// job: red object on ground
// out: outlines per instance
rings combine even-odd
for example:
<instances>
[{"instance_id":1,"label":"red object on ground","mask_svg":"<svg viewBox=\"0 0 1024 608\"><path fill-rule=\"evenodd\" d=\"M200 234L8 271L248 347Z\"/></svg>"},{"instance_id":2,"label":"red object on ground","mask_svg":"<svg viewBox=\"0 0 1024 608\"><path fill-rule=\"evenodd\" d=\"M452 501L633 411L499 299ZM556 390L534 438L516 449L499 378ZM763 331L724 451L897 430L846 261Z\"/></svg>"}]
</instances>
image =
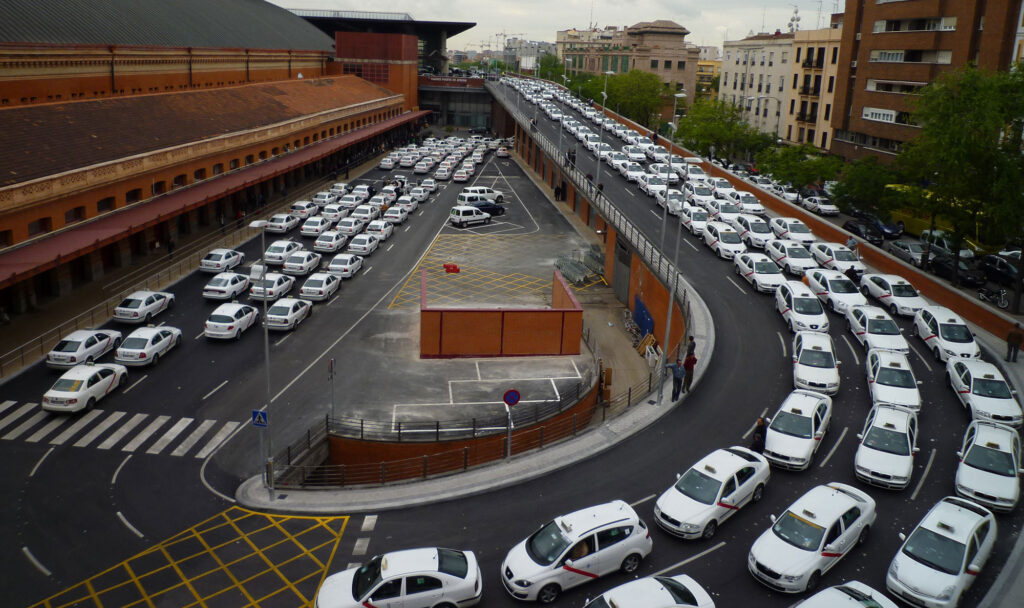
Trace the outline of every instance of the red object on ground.
<instances>
[{"instance_id":1,"label":"red object on ground","mask_svg":"<svg viewBox=\"0 0 1024 608\"><path fill-rule=\"evenodd\" d=\"M447 263L443 265L446 273L459 273L460 269L458 265L453 263Z\"/></svg>"}]
</instances>

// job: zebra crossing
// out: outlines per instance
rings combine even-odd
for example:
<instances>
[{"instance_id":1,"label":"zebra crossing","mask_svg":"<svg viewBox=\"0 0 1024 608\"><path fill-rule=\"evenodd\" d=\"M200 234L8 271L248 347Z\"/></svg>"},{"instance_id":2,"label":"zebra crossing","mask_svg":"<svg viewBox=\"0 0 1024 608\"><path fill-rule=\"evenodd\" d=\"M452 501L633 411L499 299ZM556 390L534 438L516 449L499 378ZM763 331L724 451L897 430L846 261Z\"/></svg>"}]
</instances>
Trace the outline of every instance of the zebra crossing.
<instances>
[{"instance_id":1,"label":"zebra crossing","mask_svg":"<svg viewBox=\"0 0 1024 608\"><path fill-rule=\"evenodd\" d=\"M9 400L0 402L0 442L21 440L27 443L71 446L81 448L184 457L205 458L242 423L237 421L199 420L193 418L137 413L133 415L123 411L96 409L77 415L54 414L42 410L38 403L21 403Z\"/></svg>"}]
</instances>

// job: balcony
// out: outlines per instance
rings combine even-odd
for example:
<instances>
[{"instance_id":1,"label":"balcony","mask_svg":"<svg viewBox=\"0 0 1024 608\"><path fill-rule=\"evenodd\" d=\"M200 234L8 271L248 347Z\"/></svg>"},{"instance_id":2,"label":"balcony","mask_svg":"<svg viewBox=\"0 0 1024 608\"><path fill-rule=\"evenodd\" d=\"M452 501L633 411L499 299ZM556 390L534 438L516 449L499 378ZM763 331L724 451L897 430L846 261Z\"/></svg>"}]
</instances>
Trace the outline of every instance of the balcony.
<instances>
[{"instance_id":1,"label":"balcony","mask_svg":"<svg viewBox=\"0 0 1024 608\"><path fill-rule=\"evenodd\" d=\"M820 87L802 86L800 89L799 94L805 96L811 96L816 97L820 96Z\"/></svg>"},{"instance_id":2,"label":"balcony","mask_svg":"<svg viewBox=\"0 0 1024 608\"><path fill-rule=\"evenodd\" d=\"M817 112L801 112L796 115L796 121L799 122L816 123L817 119Z\"/></svg>"},{"instance_id":3,"label":"balcony","mask_svg":"<svg viewBox=\"0 0 1024 608\"><path fill-rule=\"evenodd\" d=\"M824 58L820 57L816 62L813 57L804 60L801 64L802 67L806 69L823 69L824 65Z\"/></svg>"}]
</instances>

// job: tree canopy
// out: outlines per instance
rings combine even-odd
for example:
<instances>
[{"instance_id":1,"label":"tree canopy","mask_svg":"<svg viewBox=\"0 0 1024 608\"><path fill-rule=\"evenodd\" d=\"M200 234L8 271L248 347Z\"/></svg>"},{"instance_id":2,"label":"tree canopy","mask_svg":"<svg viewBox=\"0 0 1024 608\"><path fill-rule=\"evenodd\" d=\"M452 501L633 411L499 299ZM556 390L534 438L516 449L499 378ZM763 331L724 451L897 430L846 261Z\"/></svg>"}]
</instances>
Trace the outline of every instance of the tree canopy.
<instances>
[{"instance_id":1,"label":"tree canopy","mask_svg":"<svg viewBox=\"0 0 1024 608\"><path fill-rule=\"evenodd\" d=\"M742 113L738 106L716 99L700 99L691 105L686 115L679 119L676 135L678 140L688 147L703 155L710 155L713 146L715 156L727 158L756 154L771 144L772 135L761 133L742 120Z\"/></svg>"}]
</instances>

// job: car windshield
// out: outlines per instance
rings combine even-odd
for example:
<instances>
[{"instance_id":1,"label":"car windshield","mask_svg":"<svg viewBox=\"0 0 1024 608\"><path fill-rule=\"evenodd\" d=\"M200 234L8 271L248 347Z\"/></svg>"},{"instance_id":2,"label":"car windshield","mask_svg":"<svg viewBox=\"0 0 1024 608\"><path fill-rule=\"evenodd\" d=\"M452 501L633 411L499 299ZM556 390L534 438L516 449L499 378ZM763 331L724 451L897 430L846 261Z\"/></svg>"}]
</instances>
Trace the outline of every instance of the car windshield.
<instances>
[{"instance_id":1,"label":"car windshield","mask_svg":"<svg viewBox=\"0 0 1024 608\"><path fill-rule=\"evenodd\" d=\"M966 325L944 323L939 325L939 333L942 339L949 342L960 343L969 343L973 341L973 337L969 329Z\"/></svg>"},{"instance_id":2,"label":"car windshield","mask_svg":"<svg viewBox=\"0 0 1024 608\"><path fill-rule=\"evenodd\" d=\"M725 244L738 244L742 242L738 234L734 232L729 231L729 232L724 231L720 233L719 238L720 241Z\"/></svg>"},{"instance_id":3,"label":"car windshield","mask_svg":"<svg viewBox=\"0 0 1024 608\"><path fill-rule=\"evenodd\" d=\"M762 222L751 222L749 225L749 231L754 233L761 234L766 234L770 233L770 229L766 223Z\"/></svg>"},{"instance_id":4,"label":"car windshield","mask_svg":"<svg viewBox=\"0 0 1024 608\"><path fill-rule=\"evenodd\" d=\"M694 194L700 196L711 196L712 194L711 190L705 186L697 186L693 188Z\"/></svg>"},{"instance_id":5,"label":"car windshield","mask_svg":"<svg viewBox=\"0 0 1024 608\"><path fill-rule=\"evenodd\" d=\"M285 251L286 247L282 245L273 245L268 249L268 253L280 253Z\"/></svg>"},{"instance_id":6,"label":"car windshield","mask_svg":"<svg viewBox=\"0 0 1024 608\"><path fill-rule=\"evenodd\" d=\"M667 577L654 577L658 582L662 584L672 597L674 603L683 606L696 606L698 603L693 593L682 584L675 580Z\"/></svg>"},{"instance_id":7,"label":"car windshield","mask_svg":"<svg viewBox=\"0 0 1024 608\"><path fill-rule=\"evenodd\" d=\"M835 250L833 258L838 261L850 262L859 261L857 256L854 252L847 250Z\"/></svg>"},{"instance_id":8,"label":"car windshield","mask_svg":"<svg viewBox=\"0 0 1024 608\"><path fill-rule=\"evenodd\" d=\"M270 219L270 223L285 223L287 220L287 218L283 216L275 216Z\"/></svg>"},{"instance_id":9,"label":"car windshield","mask_svg":"<svg viewBox=\"0 0 1024 608\"><path fill-rule=\"evenodd\" d=\"M647 182L649 186L658 186L665 185L665 181L662 177L654 176L649 178L648 178Z\"/></svg>"},{"instance_id":10,"label":"car windshield","mask_svg":"<svg viewBox=\"0 0 1024 608\"><path fill-rule=\"evenodd\" d=\"M219 287L224 286L229 284L229 279L223 278L213 278L207 285L214 287Z\"/></svg>"},{"instance_id":11,"label":"car windshield","mask_svg":"<svg viewBox=\"0 0 1024 608\"><path fill-rule=\"evenodd\" d=\"M223 255L219 253L208 253L203 259L206 261L218 261L222 259Z\"/></svg>"},{"instance_id":12,"label":"car windshield","mask_svg":"<svg viewBox=\"0 0 1024 608\"><path fill-rule=\"evenodd\" d=\"M953 575L959 574L963 561L965 549L964 544L920 526L912 534L903 547L902 552L917 561L931 568Z\"/></svg>"},{"instance_id":13,"label":"car windshield","mask_svg":"<svg viewBox=\"0 0 1024 608\"><path fill-rule=\"evenodd\" d=\"M120 348L130 350L139 350L144 349L148 345L149 341L147 338L135 337L128 337L122 344Z\"/></svg>"},{"instance_id":14,"label":"car windshield","mask_svg":"<svg viewBox=\"0 0 1024 608\"><path fill-rule=\"evenodd\" d=\"M755 273L762 274L780 274L781 272L777 265L773 262L769 261L763 261L754 263L754 268Z\"/></svg>"},{"instance_id":15,"label":"car windshield","mask_svg":"<svg viewBox=\"0 0 1024 608\"><path fill-rule=\"evenodd\" d=\"M320 279L313 278L306 281L305 286L308 287L320 287L324 285L324 280Z\"/></svg>"},{"instance_id":16,"label":"car windshield","mask_svg":"<svg viewBox=\"0 0 1024 608\"><path fill-rule=\"evenodd\" d=\"M825 530L824 528L788 510L783 516L776 521L772 528L773 532L781 539L798 548L808 551L815 551L819 546Z\"/></svg>"},{"instance_id":17,"label":"car windshield","mask_svg":"<svg viewBox=\"0 0 1024 608\"><path fill-rule=\"evenodd\" d=\"M133 299L129 298L124 300L119 304L118 308L126 308L133 309L138 308L142 305L142 301L138 299Z\"/></svg>"},{"instance_id":18,"label":"car windshield","mask_svg":"<svg viewBox=\"0 0 1024 608\"><path fill-rule=\"evenodd\" d=\"M1009 387L1005 381L1001 380L982 378L975 378L972 387L972 393L979 396L991 398L1006 399L1012 398L1012 394Z\"/></svg>"},{"instance_id":19,"label":"car windshield","mask_svg":"<svg viewBox=\"0 0 1024 608\"><path fill-rule=\"evenodd\" d=\"M1000 476L1015 477L1016 473L1014 466L1013 457L1011 453L1000 451L978 444L974 444L967 454L964 460L965 464Z\"/></svg>"},{"instance_id":20,"label":"car windshield","mask_svg":"<svg viewBox=\"0 0 1024 608\"><path fill-rule=\"evenodd\" d=\"M808 439L812 437L812 422L810 417L801 415L786 411L780 411L772 420L770 424L770 429L788 435L800 438Z\"/></svg>"},{"instance_id":21,"label":"car windshield","mask_svg":"<svg viewBox=\"0 0 1024 608\"><path fill-rule=\"evenodd\" d=\"M254 286L260 289L270 288L274 287L277 283L277 279L262 279Z\"/></svg>"},{"instance_id":22,"label":"car windshield","mask_svg":"<svg viewBox=\"0 0 1024 608\"><path fill-rule=\"evenodd\" d=\"M462 551L442 548L438 548L438 571L463 579L467 576L469 567L468 560Z\"/></svg>"},{"instance_id":23,"label":"car windshield","mask_svg":"<svg viewBox=\"0 0 1024 608\"><path fill-rule=\"evenodd\" d=\"M302 255L294 255L287 258L286 262L289 264L303 264L306 258Z\"/></svg>"},{"instance_id":24,"label":"car windshield","mask_svg":"<svg viewBox=\"0 0 1024 608\"><path fill-rule=\"evenodd\" d=\"M78 341L62 340L52 349L56 352L76 352L80 349L81 342Z\"/></svg>"},{"instance_id":25,"label":"car windshield","mask_svg":"<svg viewBox=\"0 0 1024 608\"><path fill-rule=\"evenodd\" d=\"M691 467L684 475L679 478L674 487L682 494L700 503L710 505L715 501L722 483Z\"/></svg>"},{"instance_id":26,"label":"car windshield","mask_svg":"<svg viewBox=\"0 0 1024 608\"><path fill-rule=\"evenodd\" d=\"M805 224L792 222L787 225L789 232L793 233L797 233L806 234L811 232L809 228Z\"/></svg>"},{"instance_id":27,"label":"car windshield","mask_svg":"<svg viewBox=\"0 0 1024 608\"><path fill-rule=\"evenodd\" d=\"M910 450L909 441L906 434L894 430L876 426L872 426L863 440L864 445L871 448L893 454L900 455L910 455Z\"/></svg>"},{"instance_id":28,"label":"car windshield","mask_svg":"<svg viewBox=\"0 0 1024 608\"><path fill-rule=\"evenodd\" d=\"M357 570L353 576L352 589L352 594L354 598L360 600L374 588L381 579L381 556L375 556Z\"/></svg>"},{"instance_id":29,"label":"car windshield","mask_svg":"<svg viewBox=\"0 0 1024 608\"><path fill-rule=\"evenodd\" d=\"M793 303L793 309L797 314L814 315L818 315L823 314L823 310L819 301L815 298L794 298Z\"/></svg>"},{"instance_id":30,"label":"car windshield","mask_svg":"<svg viewBox=\"0 0 1024 608\"><path fill-rule=\"evenodd\" d=\"M800 247L788 247L786 250L788 257L794 259L808 259L812 257L810 253L807 249Z\"/></svg>"},{"instance_id":31,"label":"car windshield","mask_svg":"<svg viewBox=\"0 0 1024 608\"><path fill-rule=\"evenodd\" d=\"M867 330L868 334L881 335L899 335L900 331L898 325L891 319L868 319Z\"/></svg>"},{"instance_id":32,"label":"car windshield","mask_svg":"<svg viewBox=\"0 0 1024 608\"><path fill-rule=\"evenodd\" d=\"M908 284L891 284L891 290L893 297L917 297L918 293L914 287Z\"/></svg>"},{"instance_id":33,"label":"car windshield","mask_svg":"<svg viewBox=\"0 0 1024 608\"><path fill-rule=\"evenodd\" d=\"M736 205L729 203L723 203L719 205L720 213L739 213L740 209Z\"/></svg>"},{"instance_id":34,"label":"car windshield","mask_svg":"<svg viewBox=\"0 0 1024 608\"><path fill-rule=\"evenodd\" d=\"M858 291L855 285L848 279L834 279L828 281L829 288L832 293L839 294L846 294L855 293Z\"/></svg>"},{"instance_id":35,"label":"car windshield","mask_svg":"<svg viewBox=\"0 0 1024 608\"><path fill-rule=\"evenodd\" d=\"M802 365L819 368L835 368L835 363L833 353L823 350L803 349L797 361Z\"/></svg>"},{"instance_id":36,"label":"car windshield","mask_svg":"<svg viewBox=\"0 0 1024 608\"><path fill-rule=\"evenodd\" d=\"M231 323L235 320L229 315L218 314L214 314L210 316L208 321L212 323Z\"/></svg>"},{"instance_id":37,"label":"car windshield","mask_svg":"<svg viewBox=\"0 0 1024 608\"><path fill-rule=\"evenodd\" d=\"M708 215L706 211L700 211L694 210L696 211L691 211L690 216L691 220L694 221L703 222L707 221Z\"/></svg>"},{"instance_id":38,"label":"car windshield","mask_svg":"<svg viewBox=\"0 0 1024 608\"><path fill-rule=\"evenodd\" d=\"M52 387L50 390L62 392L75 392L79 391L85 381L78 379L60 378Z\"/></svg>"},{"instance_id":39,"label":"car windshield","mask_svg":"<svg viewBox=\"0 0 1024 608\"><path fill-rule=\"evenodd\" d=\"M550 522L528 538L525 544L526 551L532 560L540 565L545 566L549 565L559 558L571 542L561 530L556 522Z\"/></svg>"},{"instance_id":40,"label":"car windshield","mask_svg":"<svg viewBox=\"0 0 1024 608\"><path fill-rule=\"evenodd\" d=\"M902 388L913 388L917 385L911 371L907 369L889 367L885 366L880 368L874 382L881 385Z\"/></svg>"},{"instance_id":41,"label":"car windshield","mask_svg":"<svg viewBox=\"0 0 1024 608\"><path fill-rule=\"evenodd\" d=\"M906 243L905 245L907 250L913 253L918 254L924 252L924 245L917 243Z\"/></svg>"},{"instance_id":42,"label":"car windshield","mask_svg":"<svg viewBox=\"0 0 1024 608\"><path fill-rule=\"evenodd\" d=\"M291 307L287 305L275 305L268 310L268 315L282 316L286 316L290 313Z\"/></svg>"},{"instance_id":43,"label":"car windshield","mask_svg":"<svg viewBox=\"0 0 1024 608\"><path fill-rule=\"evenodd\" d=\"M846 595L862 606L864 608L883 608L881 604L870 596L857 589L843 585L835 586L834 589Z\"/></svg>"}]
</instances>

